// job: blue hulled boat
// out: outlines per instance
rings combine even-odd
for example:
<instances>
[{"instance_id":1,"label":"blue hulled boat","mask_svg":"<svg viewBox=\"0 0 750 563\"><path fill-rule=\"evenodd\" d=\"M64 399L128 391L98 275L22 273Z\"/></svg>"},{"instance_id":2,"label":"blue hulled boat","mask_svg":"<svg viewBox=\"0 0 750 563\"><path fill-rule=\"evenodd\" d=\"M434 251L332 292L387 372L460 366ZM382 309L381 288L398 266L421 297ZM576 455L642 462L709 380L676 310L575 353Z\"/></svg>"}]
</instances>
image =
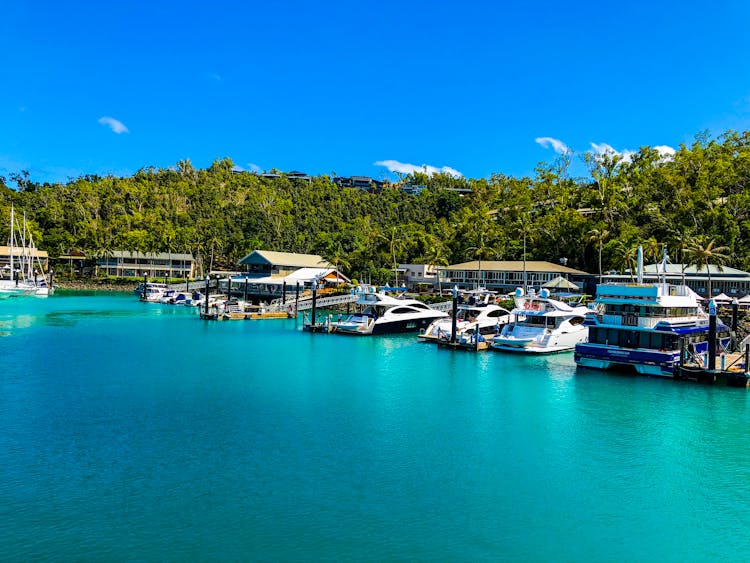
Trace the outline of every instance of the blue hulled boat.
<instances>
[{"instance_id":1,"label":"blue hulled boat","mask_svg":"<svg viewBox=\"0 0 750 563\"><path fill-rule=\"evenodd\" d=\"M625 284L601 284L597 287L596 306L586 317L584 323L589 329L588 342L576 344L574 360L579 367L602 369L629 367L641 374L666 377L673 377L682 352L700 360L708 352L709 328L709 316L700 305L698 295L685 285L668 284L663 280L659 283L643 283L639 274L639 283ZM728 327L717 319L716 328L716 341L720 348L725 348L730 342Z\"/></svg>"}]
</instances>

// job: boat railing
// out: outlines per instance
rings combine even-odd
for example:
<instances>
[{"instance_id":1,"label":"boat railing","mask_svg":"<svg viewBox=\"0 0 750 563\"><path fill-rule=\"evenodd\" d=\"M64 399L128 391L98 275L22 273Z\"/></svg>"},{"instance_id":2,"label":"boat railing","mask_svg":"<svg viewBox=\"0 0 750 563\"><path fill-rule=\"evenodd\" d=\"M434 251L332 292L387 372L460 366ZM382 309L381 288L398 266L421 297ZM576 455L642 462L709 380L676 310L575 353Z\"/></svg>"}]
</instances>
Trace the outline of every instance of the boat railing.
<instances>
[{"instance_id":1,"label":"boat railing","mask_svg":"<svg viewBox=\"0 0 750 563\"><path fill-rule=\"evenodd\" d=\"M609 314L596 315L597 319L600 324L615 326L630 326L645 329L653 329L658 324L665 321L677 324L688 322L697 320L695 316L665 317L634 317L631 315Z\"/></svg>"}]
</instances>

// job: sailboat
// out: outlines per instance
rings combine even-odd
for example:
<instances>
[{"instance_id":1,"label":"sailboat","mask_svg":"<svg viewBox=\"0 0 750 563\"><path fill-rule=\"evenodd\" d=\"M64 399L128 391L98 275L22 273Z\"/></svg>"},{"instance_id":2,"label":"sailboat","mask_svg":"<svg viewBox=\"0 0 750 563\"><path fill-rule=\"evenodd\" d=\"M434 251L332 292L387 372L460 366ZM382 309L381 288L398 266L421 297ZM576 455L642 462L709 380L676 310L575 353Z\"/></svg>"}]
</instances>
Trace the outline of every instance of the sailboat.
<instances>
[{"instance_id":1,"label":"sailboat","mask_svg":"<svg viewBox=\"0 0 750 563\"><path fill-rule=\"evenodd\" d=\"M42 265L35 248L32 234L27 228L25 213L22 228L16 223L14 206L11 206L10 220L9 251L9 264L2 268L2 277L0 277L0 299L13 296L47 296L54 293L54 288L43 271ZM20 247L19 245L18 234L20 234Z\"/></svg>"}]
</instances>

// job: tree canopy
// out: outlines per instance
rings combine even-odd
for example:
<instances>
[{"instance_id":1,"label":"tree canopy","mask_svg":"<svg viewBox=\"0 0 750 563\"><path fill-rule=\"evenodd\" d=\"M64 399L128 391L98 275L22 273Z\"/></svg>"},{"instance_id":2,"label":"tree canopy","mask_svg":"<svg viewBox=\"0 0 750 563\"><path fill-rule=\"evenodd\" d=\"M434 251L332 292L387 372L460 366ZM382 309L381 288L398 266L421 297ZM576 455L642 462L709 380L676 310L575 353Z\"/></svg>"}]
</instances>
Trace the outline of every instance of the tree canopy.
<instances>
[{"instance_id":1,"label":"tree canopy","mask_svg":"<svg viewBox=\"0 0 750 563\"><path fill-rule=\"evenodd\" d=\"M231 159L219 159L206 169L197 169L187 160L166 169L147 167L128 177L87 175L61 183L36 183L22 170L8 179L18 187L10 190L6 178L0 178L0 236L7 240L10 205L25 211L36 243L55 257L77 249L94 256L105 256L115 250L192 252L206 268L235 268L239 259L253 249L322 254L353 278L385 282L396 263L414 262L447 264L479 259L521 259L525 240L527 259L557 261L565 257L569 266L594 273L611 269L631 269L635 246L643 244L647 257L665 244L675 261L707 262L705 257L695 259L711 240L712 253L725 264L750 271L750 132L729 131L714 139L700 134L690 146L681 145L674 155L666 156L648 146L625 158L615 154L585 154L589 176L576 179L570 177L571 154L566 154L551 163L540 163L533 177L513 178L498 173L483 179L455 178L446 174L414 173L402 181L427 187L417 195L404 193L394 184L377 193L337 186L328 175L313 177L310 183L283 174L270 178L247 172L235 172Z\"/></svg>"}]
</instances>

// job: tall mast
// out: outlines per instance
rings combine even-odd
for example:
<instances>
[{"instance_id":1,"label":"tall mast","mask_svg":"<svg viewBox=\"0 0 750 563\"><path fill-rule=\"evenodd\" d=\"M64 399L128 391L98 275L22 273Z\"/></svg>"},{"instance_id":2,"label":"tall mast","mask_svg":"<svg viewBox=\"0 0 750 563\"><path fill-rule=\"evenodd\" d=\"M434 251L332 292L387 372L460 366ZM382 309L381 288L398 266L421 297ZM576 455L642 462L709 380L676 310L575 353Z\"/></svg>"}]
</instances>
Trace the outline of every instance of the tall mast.
<instances>
[{"instance_id":1,"label":"tall mast","mask_svg":"<svg viewBox=\"0 0 750 563\"><path fill-rule=\"evenodd\" d=\"M31 260L30 251L28 247L28 243L26 238L27 232L27 226L25 210L23 212L23 227L21 231L22 235L23 261L22 266L23 272L24 270L25 282L31 278Z\"/></svg>"},{"instance_id":2,"label":"tall mast","mask_svg":"<svg viewBox=\"0 0 750 563\"><path fill-rule=\"evenodd\" d=\"M15 275L14 272L14 218L14 208L15 207L11 206L10 223L10 237L9 242L10 266L11 280L13 280Z\"/></svg>"}]
</instances>

